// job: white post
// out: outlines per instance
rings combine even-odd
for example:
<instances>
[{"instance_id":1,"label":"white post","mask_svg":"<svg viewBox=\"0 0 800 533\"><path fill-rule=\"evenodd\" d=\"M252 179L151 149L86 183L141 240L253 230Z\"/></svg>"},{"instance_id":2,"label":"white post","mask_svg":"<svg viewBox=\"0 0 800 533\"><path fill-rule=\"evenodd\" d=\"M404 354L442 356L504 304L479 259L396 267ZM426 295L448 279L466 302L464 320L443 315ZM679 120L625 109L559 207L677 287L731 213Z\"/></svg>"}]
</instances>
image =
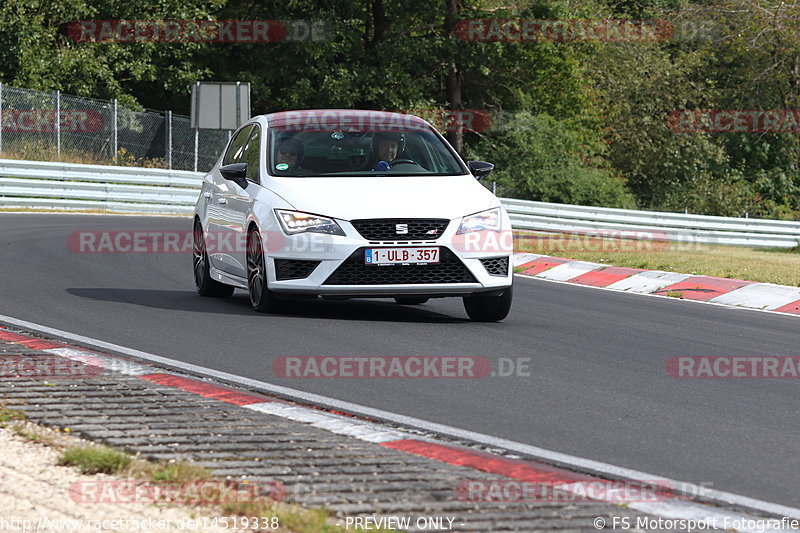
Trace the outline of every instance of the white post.
<instances>
[{"instance_id":1,"label":"white post","mask_svg":"<svg viewBox=\"0 0 800 533\"><path fill-rule=\"evenodd\" d=\"M54 117L56 136L57 160L60 161L61 147L60 115L60 90L55 91L55 113Z\"/></svg>"},{"instance_id":2,"label":"white post","mask_svg":"<svg viewBox=\"0 0 800 533\"><path fill-rule=\"evenodd\" d=\"M242 123L241 110L241 82L237 81L236 84L236 128L240 127ZM222 109L222 106L219 108Z\"/></svg>"},{"instance_id":3,"label":"white post","mask_svg":"<svg viewBox=\"0 0 800 533\"><path fill-rule=\"evenodd\" d=\"M113 101L113 159L115 163L117 163L118 157L118 102L116 98Z\"/></svg>"},{"instance_id":4,"label":"white post","mask_svg":"<svg viewBox=\"0 0 800 533\"><path fill-rule=\"evenodd\" d=\"M199 107L200 95L200 81L196 82L195 99L195 113L193 117L195 121L194 124L195 132L194 139L195 143L194 150L194 166L193 164L194 171L197 171L198 161L199 128L199 123L200 111Z\"/></svg>"},{"instance_id":5,"label":"white post","mask_svg":"<svg viewBox=\"0 0 800 533\"><path fill-rule=\"evenodd\" d=\"M168 168L172 170L172 111L168 110L166 113L166 124L167 152L167 158Z\"/></svg>"}]
</instances>

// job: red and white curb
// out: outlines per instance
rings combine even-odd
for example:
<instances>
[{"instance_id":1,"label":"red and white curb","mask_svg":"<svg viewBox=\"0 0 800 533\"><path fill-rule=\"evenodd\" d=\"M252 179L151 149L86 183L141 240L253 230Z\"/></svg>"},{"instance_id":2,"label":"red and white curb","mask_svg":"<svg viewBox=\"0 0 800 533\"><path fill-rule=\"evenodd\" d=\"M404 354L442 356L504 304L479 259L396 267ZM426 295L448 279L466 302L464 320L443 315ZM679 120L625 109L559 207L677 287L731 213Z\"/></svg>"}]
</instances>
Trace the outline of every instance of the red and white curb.
<instances>
[{"instance_id":1,"label":"red and white curb","mask_svg":"<svg viewBox=\"0 0 800 533\"><path fill-rule=\"evenodd\" d=\"M732 279L612 266L530 253L516 253L513 258L513 265L519 275L594 287L641 294L677 296L681 299L790 314L800 316L800 287L794 287Z\"/></svg>"},{"instance_id":2,"label":"red and white curb","mask_svg":"<svg viewBox=\"0 0 800 533\"><path fill-rule=\"evenodd\" d=\"M592 501L616 504L648 514L671 519L692 520L713 527L722 524L768 524L759 528L737 527L741 532L790 531L773 525L781 520L766 521L753 515L732 512L689 499L697 496L727 505L742 506L774 516L800 519L800 510L659 477L491 437L398 415L394 417L411 427L469 439L482 444L503 447L512 451L522 451L573 469L563 468L532 459L520 459L484 452L394 428L354 416L295 404L273 396L239 389L185 376L147 364L140 363L117 356L56 341L45 340L0 327L0 340L45 353L178 389L259 412L306 424L338 434L446 463L530 483L545 483L561 491L586 497L586 483L602 481L596 476L579 473L576 469L607 474L606 478L623 482L611 490L599 491L605 496L591 497ZM189 369L196 374L226 378L235 376L96 340L98 345L156 362ZM632 491L640 490L643 483L663 487L658 501L635 501L621 502L620 493L626 492L626 483ZM0 321L88 343L92 339L0 315ZM356 412L372 411L380 418L392 420L390 413L351 404ZM240 377L242 383L260 383L265 388L270 385ZM290 396L288 388L269 386ZM327 404L345 403L331 399Z\"/></svg>"}]
</instances>

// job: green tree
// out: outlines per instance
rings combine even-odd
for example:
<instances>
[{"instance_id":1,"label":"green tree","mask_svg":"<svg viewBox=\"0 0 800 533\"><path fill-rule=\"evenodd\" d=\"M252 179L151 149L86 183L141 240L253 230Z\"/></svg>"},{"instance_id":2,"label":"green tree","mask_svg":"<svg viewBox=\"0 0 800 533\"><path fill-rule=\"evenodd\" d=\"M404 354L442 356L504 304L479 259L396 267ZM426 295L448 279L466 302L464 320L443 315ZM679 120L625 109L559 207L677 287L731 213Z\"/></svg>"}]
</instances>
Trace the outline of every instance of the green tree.
<instances>
[{"instance_id":1,"label":"green tree","mask_svg":"<svg viewBox=\"0 0 800 533\"><path fill-rule=\"evenodd\" d=\"M608 168L598 168L587 163L587 156L592 153L583 142L582 136L564 122L545 114L538 115L522 112L511 116L499 132L484 137L471 153L474 158L490 160L497 164L497 172L492 175L498 186L498 194L502 196L552 202L631 208L635 206L634 198L626 189L622 180L613 177L613 171Z\"/></svg>"}]
</instances>

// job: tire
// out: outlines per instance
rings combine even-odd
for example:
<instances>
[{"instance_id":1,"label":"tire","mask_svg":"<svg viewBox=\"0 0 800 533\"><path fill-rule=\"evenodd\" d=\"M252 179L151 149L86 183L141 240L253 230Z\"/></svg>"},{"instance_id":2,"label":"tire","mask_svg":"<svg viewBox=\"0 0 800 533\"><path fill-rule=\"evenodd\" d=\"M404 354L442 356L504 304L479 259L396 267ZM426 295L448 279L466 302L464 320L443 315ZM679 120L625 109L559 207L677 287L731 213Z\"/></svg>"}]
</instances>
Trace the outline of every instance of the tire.
<instances>
[{"instance_id":1,"label":"tire","mask_svg":"<svg viewBox=\"0 0 800 533\"><path fill-rule=\"evenodd\" d=\"M260 233L256 230L251 230L248 235L247 246L247 269L248 289L251 305L257 312L270 313L286 310L292 302L278 300L268 288L264 254Z\"/></svg>"},{"instance_id":2,"label":"tire","mask_svg":"<svg viewBox=\"0 0 800 533\"><path fill-rule=\"evenodd\" d=\"M499 295L486 295L476 294L463 298L464 306L467 313L470 319L477 322L494 322L502 320L508 316L511 306L513 294L513 286L510 286Z\"/></svg>"},{"instance_id":3,"label":"tire","mask_svg":"<svg viewBox=\"0 0 800 533\"><path fill-rule=\"evenodd\" d=\"M209 297L228 297L232 295L235 289L233 286L227 285L219 282L211 278L207 250L205 244L205 238L200 220L196 220L193 231L193 268L195 284L197 292L202 296Z\"/></svg>"},{"instance_id":4,"label":"tire","mask_svg":"<svg viewBox=\"0 0 800 533\"><path fill-rule=\"evenodd\" d=\"M403 305L418 305L426 303L430 298L419 296L407 296L405 297L395 297L394 299L396 303Z\"/></svg>"}]
</instances>

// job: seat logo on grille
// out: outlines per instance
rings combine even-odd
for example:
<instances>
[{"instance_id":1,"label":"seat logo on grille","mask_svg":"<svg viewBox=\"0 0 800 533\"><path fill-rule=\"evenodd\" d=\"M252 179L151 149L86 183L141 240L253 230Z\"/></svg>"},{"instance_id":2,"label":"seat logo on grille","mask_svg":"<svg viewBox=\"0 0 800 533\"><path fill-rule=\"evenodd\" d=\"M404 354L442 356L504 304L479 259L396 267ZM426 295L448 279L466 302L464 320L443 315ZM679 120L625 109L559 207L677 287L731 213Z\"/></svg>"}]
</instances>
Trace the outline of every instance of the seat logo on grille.
<instances>
[{"instance_id":1,"label":"seat logo on grille","mask_svg":"<svg viewBox=\"0 0 800 533\"><path fill-rule=\"evenodd\" d=\"M408 224L395 224L396 234L400 235L401 234L408 234Z\"/></svg>"}]
</instances>

